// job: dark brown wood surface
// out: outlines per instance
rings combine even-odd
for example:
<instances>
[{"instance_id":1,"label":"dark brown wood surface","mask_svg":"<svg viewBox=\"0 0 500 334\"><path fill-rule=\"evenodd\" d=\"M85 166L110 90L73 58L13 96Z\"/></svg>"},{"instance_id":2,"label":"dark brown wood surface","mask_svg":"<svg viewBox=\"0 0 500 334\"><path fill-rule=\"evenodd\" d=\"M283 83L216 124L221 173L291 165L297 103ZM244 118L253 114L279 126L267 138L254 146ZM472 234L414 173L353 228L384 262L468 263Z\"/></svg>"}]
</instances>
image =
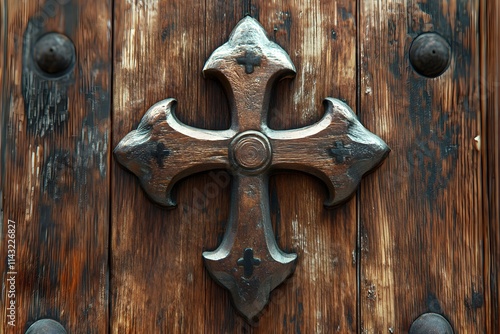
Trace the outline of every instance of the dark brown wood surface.
<instances>
[{"instance_id":1,"label":"dark brown wood surface","mask_svg":"<svg viewBox=\"0 0 500 334\"><path fill-rule=\"evenodd\" d=\"M12 276L9 272L15 272L15 294L16 312L15 327L8 325L7 308L13 298L7 298L7 290L2 289L0 320L0 333L23 333L35 320L49 318L59 321L69 333L106 333L109 321L108 313L109 269L108 259L110 174L109 169L111 130L110 106L111 92L111 1L94 0L84 1L2 1L2 80L1 85L2 127L2 227L0 249L2 286L9 286L6 280ZM76 63L72 72L60 79L46 80L38 74L31 59L30 50L41 35L53 31L63 33L75 43ZM14 268L7 267L7 242L8 220L15 221L16 258Z\"/></svg>"},{"instance_id":2,"label":"dark brown wood surface","mask_svg":"<svg viewBox=\"0 0 500 334\"><path fill-rule=\"evenodd\" d=\"M6 289L1 292L0 330L6 333L22 333L38 318L58 319L69 333L346 333L404 333L419 314L432 311L445 315L457 333L495 333L499 331L500 191L500 154L498 37L500 8L496 1L477 0L415 1L411 0L273 1L212 1L66 0L28 1L4 0L0 6L0 64L2 229L0 247L2 283L7 286L7 220L16 221L16 328L8 328ZM273 227L281 250L297 253L299 261L293 276L273 292L258 324L249 325L233 310L228 292L210 278L203 264L202 251L215 249L222 239L229 212L230 186L220 172L197 174L179 182L173 192L179 206L171 210L152 204L135 176L111 161L111 150L139 121L151 104L171 96L178 100L177 116L186 124L208 129L227 129L230 125L230 112L221 85L200 75L203 65L212 51L226 41L233 27L247 13L259 20L271 38L288 52L297 69L297 77L280 82L271 96L269 127L282 130L312 124L323 116L322 99L329 96L346 100L369 130L383 138L392 149L387 161L363 182L358 196L333 211L323 208L328 189L317 178L296 172L281 172L271 177L269 195ZM77 64L69 76L50 83L37 77L29 62L28 46L45 31L65 32L76 44ZM425 31L436 31L449 41L453 52L450 68L437 79L425 79L414 72L407 57L412 38Z\"/></svg>"},{"instance_id":3,"label":"dark brown wood surface","mask_svg":"<svg viewBox=\"0 0 500 334\"><path fill-rule=\"evenodd\" d=\"M385 164L362 185L360 197L361 245L360 301L361 307L361 331L368 333L405 333L414 319L424 312L439 313L449 320L456 333L486 333L486 315L485 298L489 298L489 287L485 285L487 272L484 261L486 249L484 243L488 222L483 216L481 198L482 185L481 164L481 153L475 138L481 134L480 82L479 1L386 1L362 1L360 9L360 70L361 120L366 126L386 140L392 151ZM412 41L417 35L431 31L437 32L450 43L452 52L451 65L443 75L434 80L415 74L408 60L408 51Z\"/></svg>"}]
</instances>

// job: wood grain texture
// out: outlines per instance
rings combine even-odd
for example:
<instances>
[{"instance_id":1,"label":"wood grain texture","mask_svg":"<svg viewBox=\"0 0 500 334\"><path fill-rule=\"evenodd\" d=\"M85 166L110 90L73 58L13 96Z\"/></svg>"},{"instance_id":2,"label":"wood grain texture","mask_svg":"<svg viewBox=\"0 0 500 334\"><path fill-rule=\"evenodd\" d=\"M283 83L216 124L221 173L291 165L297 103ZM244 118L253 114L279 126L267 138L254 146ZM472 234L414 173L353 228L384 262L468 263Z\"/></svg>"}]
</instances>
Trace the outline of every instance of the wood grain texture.
<instances>
[{"instance_id":1,"label":"wood grain texture","mask_svg":"<svg viewBox=\"0 0 500 334\"><path fill-rule=\"evenodd\" d=\"M301 333L356 332L356 268L352 255L355 250L356 230L355 199L334 210L325 210L323 203L328 195L324 186L316 179L304 174L280 172L270 179L271 214L280 248L298 254L298 263L294 275L277 289L266 312L254 332ZM252 14L274 38L276 42L288 52L298 72L294 79L280 82L271 98L268 125L275 129L295 128L311 124L320 119L324 113L322 101L327 96L343 99L352 109L356 107L355 75L356 71L355 51L356 43L355 1L322 2L317 1L252 1Z\"/></svg>"},{"instance_id":2,"label":"wood grain texture","mask_svg":"<svg viewBox=\"0 0 500 334\"><path fill-rule=\"evenodd\" d=\"M364 333L398 333L407 332L413 320L425 312L437 312L449 320L456 333L485 333L485 301L489 294L489 287L485 287L484 238L487 221L483 219L481 199L481 154L476 147L474 138L481 133L478 21L479 2L462 0L436 1L417 1L382 0L378 1L360 1L360 72L361 120L366 126L386 140L392 151L385 164L362 185L360 216L362 226L361 235L361 328ZM419 34L428 31L438 32L450 43L452 50L451 66L443 75L435 79L424 78L414 72L408 60L408 50L413 39Z\"/></svg>"},{"instance_id":3,"label":"wood grain texture","mask_svg":"<svg viewBox=\"0 0 500 334\"><path fill-rule=\"evenodd\" d=\"M6 244L8 220L15 221L16 259L15 268L16 296L16 327L8 326L5 309L9 300L2 289L0 320L2 333L22 333L35 321L41 318L50 318L59 321L69 333L106 333L108 326L108 294L109 160L111 73L110 31L111 1L92 0L88 1L13 1L2 1L3 65L1 79L2 128L1 132L2 162L1 178L3 210L0 272L4 285L12 268L7 267L7 249ZM76 64L72 71L59 79L47 80L39 74L31 60L31 49L38 38L49 30L66 34L76 46Z\"/></svg>"},{"instance_id":4,"label":"wood grain texture","mask_svg":"<svg viewBox=\"0 0 500 334\"><path fill-rule=\"evenodd\" d=\"M114 163L112 207L111 326L111 333L195 333L209 327L218 333L232 326L242 326L244 320L234 317L228 294L210 278L203 265L202 252L216 247L223 235L229 204L229 185L218 172L194 176L178 183L173 195L178 205L176 209L167 210L152 203L145 194L134 176ZM222 89L217 83L204 80L201 73L204 64L211 52L225 41L236 23L249 9L238 1L234 3L185 1L181 4L173 1L115 1L115 50L113 148L129 132L135 128L147 109L158 101L168 97L178 100L176 115L185 124L207 129L228 129L230 120L228 106Z\"/></svg>"},{"instance_id":5,"label":"wood grain texture","mask_svg":"<svg viewBox=\"0 0 500 334\"><path fill-rule=\"evenodd\" d=\"M323 204L327 196L324 186L312 177L302 174L281 172L273 177L270 184L271 214L275 222L275 231L281 248L295 251L298 256L298 264L294 274L276 293L277 305L272 304L259 325L260 332L291 333L327 333L332 332L351 333L356 332L357 317L356 310L356 203L355 198L334 210L325 210ZM294 128L311 124L320 119L324 112L321 101L328 96L343 99L356 113L356 1L338 1L332 2L314 1L252 1L252 15L258 19L268 32L273 30L275 41L289 53L297 71L295 79L279 83L270 105L269 126L275 129ZM278 326L276 319L283 319Z\"/></svg>"},{"instance_id":6,"label":"wood grain texture","mask_svg":"<svg viewBox=\"0 0 500 334\"><path fill-rule=\"evenodd\" d=\"M16 328L9 328L6 311L0 312L0 333L22 333L38 318L53 318L71 333L213 333L307 333L356 332L357 325L365 333L407 333L412 321L425 311L445 315L457 333L495 333L499 331L500 189L500 154L498 38L500 11L497 1L361 0L358 13L355 1L258 1L226 2L218 1L114 0L114 10L110 1L72 0L20 1L6 0L1 3L0 103L2 107L1 144L1 229L0 258L7 259L8 220L16 221ZM360 196L333 210L323 208L329 192L318 178L296 172L281 171L269 178L270 217L279 248L299 255L295 274L275 290L258 323L247 324L231 305L228 292L209 278L201 254L220 245L225 230L231 201L229 175L217 170L182 179L172 191L179 206L171 211L151 203L134 176L116 164L109 170L110 151L130 130L135 129L146 110L156 102L171 96L178 100L177 117L189 125L212 130L229 129L231 122L229 106L220 84L203 78L200 71L211 52L227 40L235 24L248 13L260 21L271 38L288 52L297 70L296 78L280 82L272 93L267 124L273 129L290 129L312 124L323 116L322 100L328 96L340 98L357 111L364 125L388 143L393 151L382 167L363 181ZM59 80L42 79L30 61L30 48L39 36L48 31L63 32L75 42L77 57L75 69ZM414 37L426 31L438 31L452 46L451 67L437 79L426 79L413 72L407 54ZM110 115L112 54L115 68L112 130ZM361 258L360 299L356 300L356 259ZM8 261L0 261L2 284L7 284ZM3 290L0 305L4 311L9 300ZM361 254L356 255L357 231L360 235ZM359 68L356 62L356 42L359 46ZM361 318L355 311L359 301Z\"/></svg>"},{"instance_id":7,"label":"wood grain texture","mask_svg":"<svg viewBox=\"0 0 500 334\"><path fill-rule=\"evenodd\" d=\"M498 33L500 29L500 4L496 1L481 1L481 14L485 19L481 21L481 50L482 54L481 65L482 126L481 141L483 184L483 200L484 216L487 223L485 227L485 289L489 289L490 294L485 301L487 322L486 323L486 333L496 333L500 331L500 324L498 320L500 316L500 230L499 226L500 220L500 97L500 69L498 58L500 51L500 46L498 42Z\"/></svg>"},{"instance_id":8,"label":"wood grain texture","mask_svg":"<svg viewBox=\"0 0 500 334\"><path fill-rule=\"evenodd\" d=\"M298 252L300 260L295 275L275 290L258 324L248 325L230 305L228 293L209 278L201 258L202 250L213 250L220 243L228 217L229 203L229 188L221 174L211 173L194 176L181 181L174 191L178 205L176 209L169 211L150 203L133 176L116 165L113 169L112 260L111 285L112 295L111 330L116 333L153 332L177 333L186 332L228 333L235 332L328 332L333 329L343 332L354 332L356 327L356 267L352 260L356 239L355 201L339 209L328 211L321 205L328 195L321 182L303 174L283 173L270 179L271 216L278 243L285 252ZM299 73L294 80L280 83L273 94L269 119L270 127L279 129L299 127L313 123L323 115L322 100L328 96L343 98L353 109L356 104L355 71L355 1L345 1L329 4L312 1L298 5L291 2L252 2L252 5L189 2L179 6L166 1L151 2L117 1L115 9L115 58L114 125L113 146L136 126L144 112L154 103L167 97L174 97L179 101L177 115L184 123L206 129L228 129L230 124L229 110L222 89L215 81L203 80L200 74L203 65L212 51L226 41L232 28L251 8L251 14L261 22L271 38L288 51Z\"/></svg>"}]
</instances>

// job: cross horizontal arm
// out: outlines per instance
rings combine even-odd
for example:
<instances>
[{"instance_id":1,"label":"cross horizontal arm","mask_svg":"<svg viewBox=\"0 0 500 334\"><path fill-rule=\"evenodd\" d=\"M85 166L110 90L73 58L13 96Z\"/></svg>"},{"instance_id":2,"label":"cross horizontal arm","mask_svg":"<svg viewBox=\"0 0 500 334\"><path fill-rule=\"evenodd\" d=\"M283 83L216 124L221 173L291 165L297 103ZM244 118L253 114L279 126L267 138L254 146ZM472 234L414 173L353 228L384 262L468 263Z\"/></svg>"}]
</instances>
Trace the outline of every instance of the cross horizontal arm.
<instances>
[{"instance_id":1,"label":"cross horizontal arm","mask_svg":"<svg viewBox=\"0 0 500 334\"><path fill-rule=\"evenodd\" d=\"M325 115L318 123L303 128L290 130L273 130L266 128L263 132L269 137L273 151L271 169L290 169L303 171L316 176L326 183L329 191L329 198L325 201L325 205L332 206L339 204L347 199L355 190L363 175L375 167L383 160L390 150L384 141L364 128L350 108L338 99L329 98L325 100Z\"/></svg>"},{"instance_id":2,"label":"cross horizontal arm","mask_svg":"<svg viewBox=\"0 0 500 334\"><path fill-rule=\"evenodd\" d=\"M139 178L142 187L155 202L165 206L175 206L175 202L171 198L171 189L177 181L191 174L212 169L229 168L228 155L228 146L230 139L234 134L233 130L216 131L199 129L185 125L175 117L174 112L176 103L175 99L167 99L153 105L143 117L137 129L130 132L118 145L114 151L116 159Z\"/></svg>"}]
</instances>

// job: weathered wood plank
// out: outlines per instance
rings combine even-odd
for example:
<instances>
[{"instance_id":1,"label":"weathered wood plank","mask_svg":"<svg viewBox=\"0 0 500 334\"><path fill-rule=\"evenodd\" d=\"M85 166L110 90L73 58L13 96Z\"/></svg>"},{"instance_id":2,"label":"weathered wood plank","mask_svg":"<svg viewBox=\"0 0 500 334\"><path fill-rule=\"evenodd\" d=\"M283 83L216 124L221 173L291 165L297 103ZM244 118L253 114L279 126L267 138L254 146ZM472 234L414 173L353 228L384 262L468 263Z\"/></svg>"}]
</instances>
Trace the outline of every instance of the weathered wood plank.
<instances>
[{"instance_id":1,"label":"weathered wood plank","mask_svg":"<svg viewBox=\"0 0 500 334\"><path fill-rule=\"evenodd\" d=\"M352 199L336 209L327 210L322 204L326 196L323 184L309 175L283 172L273 177L271 189L271 207L275 222L275 228L281 246L298 254L298 264L294 274L276 293L276 297L259 323L259 328L264 332L274 327L277 333L326 333L336 331L344 333L356 332L356 265L353 260L356 244L356 200ZM298 72L294 79L281 82L278 86L271 102L270 117L270 127L282 129L298 127L314 123L324 115L322 100L328 96L344 99L352 109L356 111L356 1L325 2L312 0L299 2L293 1L252 1L252 15L260 20L267 31L274 32L275 41L288 52Z\"/></svg>"},{"instance_id":2,"label":"weathered wood plank","mask_svg":"<svg viewBox=\"0 0 500 334\"><path fill-rule=\"evenodd\" d=\"M483 0L481 4L481 16L487 19L481 20L481 49L482 55L481 64L482 126L481 141L483 184L483 202L485 221L489 223L485 228L485 289L489 289L489 294L485 300L485 305L487 312L486 333L496 333L500 331L500 324L498 320L500 316L500 230L499 226L500 220L500 90L500 67L498 61L498 55L500 51L500 46L498 42L498 33L500 29L500 4L496 1L489 1Z\"/></svg>"},{"instance_id":3,"label":"weathered wood plank","mask_svg":"<svg viewBox=\"0 0 500 334\"><path fill-rule=\"evenodd\" d=\"M178 207L170 211L152 203L141 189L135 177L114 163L113 171L112 258L111 289L112 295L111 328L113 333L196 333L208 328L216 332L231 331L242 324L242 320L234 316L228 294L211 279L205 269L201 255L204 250L214 249L222 237L227 219L230 190L226 175L215 173L194 176L179 182L174 192ZM204 63L213 50L225 42L234 26L249 10L247 4L239 2L233 3L185 1L181 4L173 1L123 1L115 1L115 56L113 147L131 130L137 127L138 122L149 107L158 101L168 97L177 98L178 104L176 115L184 123L201 128L224 129L229 127L229 109L221 86L214 81L205 80L201 73Z\"/></svg>"},{"instance_id":4,"label":"weathered wood plank","mask_svg":"<svg viewBox=\"0 0 500 334\"><path fill-rule=\"evenodd\" d=\"M17 1L2 1L3 65L1 79L2 128L1 132L2 162L1 174L3 210L0 272L2 272L2 284L7 285L7 278L15 277L15 299L2 292L0 323L6 333L22 333L39 318L50 318L58 321L71 333L106 333L108 329L108 285L109 159L111 72L111 1L91 0ZM63 33L73 41L76 49L76 64L70 72L58 79L42 77L32 61L32 48L40 36L51 31ZM9 226L15 226L15 262L11 268L6 260L8 253L7 243ZM15 300L15 327L9 325L6 309L11 300Z\"/></svg>"},{"instance_id":5,"label":"weathered wood plank","mask_svg":"<svg viewBox=\"0 0 500 334\"><path fill-rule=\"evenodd\" d=\"M112 310L111 327L113 332L266 332L328 332L333 329L353 333L356 329L356 266L351 258L356 244L356 219L355 200L336 210L327 211L322 204L327 194L320 181L302 174L281 174L272 178L270 192L272 218L279 245L285 251L299 253L299 263L296 273L272 294L270 303L261 316L260 323L249 326L230 305L228 293L208 276L201 257L202 251L215 249L221 240L228 217L229 191L227 180L215 172L187 178L177 186L177 208L170 211L152 204L144 194L135 177L115 165L112 224ZM167 1L145 2L117 1L115 9L115 66L114 125L113 146L134 127L150 105L164 98L173 96L179 101L177 115L185 123L203 128L222 129L229 127L229 111L219 84L201 77L202 66L212 51L226 41L232 28L249 10L248 4L222 5L216 2L189 2L179 6ZM313 123L323 115L322 99L328 96L343 98L354 109L356 105L355 62L355 1L342 1L331 5L312 0L299 5L292 3L252 2L251 15L259 19L270 36L289 53L298 71L297 78L280 83L273 95L269 123L272 128L291 128Z\"/></svg>"},{"instance_id":6,"label":"weathered wood plank","mask_svg":"<svg viewBox=\"0 0 500 334\"><path fill-rule=\"evenodd\" d=\"M481 132L479 78L478 1L386 1L362 1L360 6L361 98L361 121L372 131L380 135L393 150L383 167L365 181L361 194L361 300L361 331L368 333L400 333L408 331L412 321L424 312L435 312L446 316L457 333L480 333L485 331L485 296L490 292L484 285L484 233L487 223L482 216L481 191L481 156L474 139ZM424 78L414 72L408 60L408 51L414 36L427 31L436 31L450 43L452 51L451 65L443 75L435 79Z\"/></svg>"}]
</instances>

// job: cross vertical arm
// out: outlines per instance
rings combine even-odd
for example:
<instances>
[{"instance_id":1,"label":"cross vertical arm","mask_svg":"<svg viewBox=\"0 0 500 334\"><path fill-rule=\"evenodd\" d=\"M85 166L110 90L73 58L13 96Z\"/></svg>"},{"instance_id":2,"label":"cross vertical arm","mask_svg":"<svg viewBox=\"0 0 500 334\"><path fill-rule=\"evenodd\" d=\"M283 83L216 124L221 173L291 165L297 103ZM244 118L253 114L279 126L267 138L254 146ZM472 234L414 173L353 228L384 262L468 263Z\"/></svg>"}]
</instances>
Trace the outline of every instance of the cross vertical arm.
<instances>
[{"instance_id":1,"label":"cross vertical arm","mask_svg":"<svg viewBox=\"0 0 500 334\"><path fill-rule=\"evenodd\" d=\"M268 175L265 173L260 175L249 175L237 174L233 176L232 191L233 197L231 202L229 219L223 240L219 247L213 251L204 252L203 255L207 269L216 280L230 291L236 308L249 320L253 320L260 312L268 302L271 291L293 273L296 263L296 254L286 254L278 248L272 228L269 208L268 185Z\"/></svg>"},{"instance_id":2,"label":"cross vertical arm","mask_svg":"<svg viewBox=\"0 0 500 334\"><path fill-rule=\"evenodd\" d=\"M249 16L240 21L231 34L227 43L215 50L205 64L203 71L205 77L211 77L220 81L225 89L229 102L231 110L232 129L237 131L260 130L262 125L266 123L269 100L272 86L277 80L294 76L295 68L287 53L280 47L268 39L264 30L258 22Z\"/></svg>"}]
</instances>

